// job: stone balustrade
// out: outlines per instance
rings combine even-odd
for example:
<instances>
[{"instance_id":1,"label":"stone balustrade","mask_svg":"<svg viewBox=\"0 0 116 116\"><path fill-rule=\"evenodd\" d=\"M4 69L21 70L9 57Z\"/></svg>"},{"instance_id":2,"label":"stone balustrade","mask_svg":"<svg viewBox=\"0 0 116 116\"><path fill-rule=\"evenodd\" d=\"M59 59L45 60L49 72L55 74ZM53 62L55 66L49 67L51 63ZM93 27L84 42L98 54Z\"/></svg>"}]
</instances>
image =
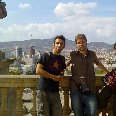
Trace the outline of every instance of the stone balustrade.
<instances>
[{"instance_id":1,"label":"stone balustrade","mask_svg":"<svg viewBox=\"0 0 116 116\"><path fill-rule=\"evenodd\" d=\"M32 116L37 116L36 105L36 89L39 78L39 76L37 75L0 75L0 91L1 89L0 96L0 115L3 116L23 116L24 114L24 110L22 100L23 92L24 88L30 88L33 92L33 98L32 100L33 106L30 111L30 112ZM66 77L66 81L61 83L60 82L61 89L62 87L64 97L63 111L63 116L69 116L71 113L71 109L69 105L69 80L67 75ZM101 84L100 78L97 78L96 84L98 85L96 86L100 86Z\"/></svg>"},{"instance_id":2,"label":"stone balustrade","mask_svg":"<svg viewBox=\"0 0 116 116\"><path fill-rule=\"evenodd\" d=\"M36 91L37 81L39 76L33 75L0 75L0 82L1 94L1 98L0 102L1 100L0 114L2 114L2 116L23 116L24 112L22 101L23 92L24 88L30 88L33 92L33 101L32 99L33 105L33 109L32 107L31 112L32 116L36 116L37 112L36 111Z\"/></svg>"}]
</instances>

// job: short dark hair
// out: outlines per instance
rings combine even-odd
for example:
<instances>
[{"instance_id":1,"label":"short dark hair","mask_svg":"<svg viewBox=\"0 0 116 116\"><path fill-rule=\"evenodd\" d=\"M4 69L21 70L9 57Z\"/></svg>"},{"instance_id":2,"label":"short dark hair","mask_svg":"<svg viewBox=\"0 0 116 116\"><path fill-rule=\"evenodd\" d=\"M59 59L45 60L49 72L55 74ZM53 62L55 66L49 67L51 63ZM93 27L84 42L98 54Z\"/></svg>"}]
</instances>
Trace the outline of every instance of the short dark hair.
<instances>
[{"instance_id":1,"label":"short dark hair","mask_svg":"<svg viewBox=\"0 0 116 116\"><path fill-rule=\"evenodd\" d=\"M77 42L78 39L85 39L83 40L87 41L87 39L85 35L83 34L77 34L75 38L75 42Z\"/></svg>"},{"instance_id":2,"label":"short dark hair","mask_svg":"<svg viewBox=\"0 0 116 116\"><path fill-rule=\"evenodd\" d=\"M65 37L62 35L57 35L54 39L54 45L57 38L58 40L58 38L64 41L64 47L65 45Z\"/></svg>"}]
</instances>

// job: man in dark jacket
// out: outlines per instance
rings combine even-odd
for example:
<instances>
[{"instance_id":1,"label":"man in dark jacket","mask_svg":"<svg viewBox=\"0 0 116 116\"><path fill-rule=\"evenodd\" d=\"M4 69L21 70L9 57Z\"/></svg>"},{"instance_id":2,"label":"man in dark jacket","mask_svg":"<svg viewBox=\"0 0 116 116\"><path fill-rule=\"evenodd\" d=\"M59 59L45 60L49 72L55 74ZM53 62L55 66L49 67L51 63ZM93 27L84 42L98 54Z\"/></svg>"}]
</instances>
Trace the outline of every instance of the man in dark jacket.
<instances>
[{"instance_id":1,"label":"man in dark jacket","mask_svg":"<svg viewBox=\"0 0 116 116\"><path fill-rule=\"evenodd\" d=\"M59 82L63 81L64 80L62 76L64 70L66 66L65 63L65 57L61 55L60 54L63 49L65 46L65 37L63 35L57 36L56 36L54 40L52 52L48 53L44 53L40 58L38 61L37 67L36 69L36 73L42 77L39 80L39 89L37 94L38 100L38 116L62 116L62 109L60 97L59 92Z\"/></svg>"}]
</instances>

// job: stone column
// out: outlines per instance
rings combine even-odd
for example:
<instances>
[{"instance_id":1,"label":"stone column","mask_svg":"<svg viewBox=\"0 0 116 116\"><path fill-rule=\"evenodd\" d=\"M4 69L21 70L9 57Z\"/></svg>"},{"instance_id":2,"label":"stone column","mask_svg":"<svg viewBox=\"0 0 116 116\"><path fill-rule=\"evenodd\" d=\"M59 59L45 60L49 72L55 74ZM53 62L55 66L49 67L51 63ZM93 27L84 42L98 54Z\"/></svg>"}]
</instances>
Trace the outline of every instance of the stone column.
<instances>
[{"instance_id":1,"label":"stone column","mask_svg":"<svg viewBox=\"0 0 116 116\"><path fill-rule=\"evenodd\" d=\"M64 96L64 100L63 111L63 116L69 116L71 113L71 109L69 105L69 80L67 76L65 80L66 81L61 82L60 85L63 91Z\"/></svg>"},{"instance_id":2,"label":"stone column","mask_svg":"<svg viewBox=\"0 0 116 116\"><path fill-rule=\"evenodd\" d=\"M24 88L18 88L17 86L16 91L16 116L23 116L24 112L22 101L22 95Z\"/></svg>"},{"instance_id":3,"label":"stone column","mask_svg":"<svg viewBox=\"0 0 116 116\"><path fill-rule=\"evenodd\" d=\"M1 99L1 109L0 114L3 116L8 116L8 112L7 103L7 96L8 88L2 88L1 91L2 92Z\"/></svg>"},{"instance_id":4,"label":"stone column","mask_svg":"<svg viewBox=\"0 0 116 116\"><path fill-rule=\"evenodd\" d=\"M36 105L36 88L32 88L30 89L34 92L32 93L33 95L33 99L32 100L33 106L31 110L31 112L32 116L37 116Z\"/></svg>"}]
</instances>

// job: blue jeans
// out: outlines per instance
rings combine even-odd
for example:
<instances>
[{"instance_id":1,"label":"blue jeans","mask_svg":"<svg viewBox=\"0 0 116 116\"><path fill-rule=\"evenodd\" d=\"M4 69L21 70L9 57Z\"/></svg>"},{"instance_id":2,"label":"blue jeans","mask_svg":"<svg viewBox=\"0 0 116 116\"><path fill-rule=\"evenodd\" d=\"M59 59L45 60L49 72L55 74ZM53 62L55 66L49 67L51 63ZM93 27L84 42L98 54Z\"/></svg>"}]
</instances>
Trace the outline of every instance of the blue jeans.
<instances>
[{"instance_id":1,"label":"blue jeans","mask_svg":"<svg viewBox=\"0 0 116 116\"><path fill-rule=\"evenodd\" d=\"M92 92L88 91L90 92L85 93L81 93L78 88L72 88L71 91L71 101L72 109L74 113L75 116L97 116L97 104L96 95Z\"/></svg>"},{"instance_id":2,"label":"blue jeans","mask_svg":"<svg viewBox=\"0 0 116 116\"><path fill-rule=\"evenodd\" d=\"M55 93L49 92L47 92L38 90L37 93L37 113L38 115L36 116L62 116L62 107L61 103L60 96L59 92L53 92Z\"/></svg>"}]
</instances>

